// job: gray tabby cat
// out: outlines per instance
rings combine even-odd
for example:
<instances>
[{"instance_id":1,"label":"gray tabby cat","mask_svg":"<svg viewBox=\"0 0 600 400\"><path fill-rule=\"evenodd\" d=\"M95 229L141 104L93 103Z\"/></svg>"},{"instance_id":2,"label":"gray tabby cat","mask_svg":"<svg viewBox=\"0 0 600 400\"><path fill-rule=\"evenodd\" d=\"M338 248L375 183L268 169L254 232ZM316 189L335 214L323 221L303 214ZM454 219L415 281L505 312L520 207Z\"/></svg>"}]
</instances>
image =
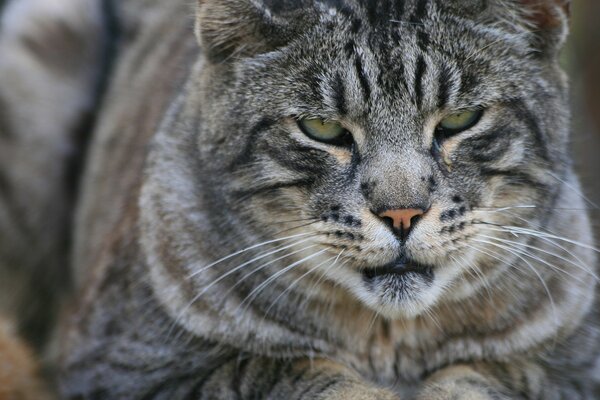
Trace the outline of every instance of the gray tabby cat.
<instances>
[{"instance_id":1,"label":"gray tabby cat","mask_svg":"<svg viewBox=\"0 0 600 400\"><path fill-rule=\"evenodd\" d=\"M556 58L567 33L568 3L557 0L382 0L198 0L193 22L186 1L126 0L103 3L104 26L110 26L117 52L107 73L109 85L96 119L76 208L72 265L78 293L60 329L60 390L66 399L595 399L600 379L596 260L590 226L568 151L569 123L567 84Z\"/></svg>"}]
</instances>

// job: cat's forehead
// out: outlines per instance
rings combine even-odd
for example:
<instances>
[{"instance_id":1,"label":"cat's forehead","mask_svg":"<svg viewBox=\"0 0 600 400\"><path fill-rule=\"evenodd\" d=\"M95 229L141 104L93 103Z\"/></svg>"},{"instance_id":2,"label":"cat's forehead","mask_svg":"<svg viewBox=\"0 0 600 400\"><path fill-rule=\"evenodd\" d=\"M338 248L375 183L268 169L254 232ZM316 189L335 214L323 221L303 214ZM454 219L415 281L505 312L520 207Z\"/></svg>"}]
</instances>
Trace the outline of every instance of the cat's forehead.
<instances>
[{"instance_id":1,"label":"cat's forehead","mask_svg":"<svg viewBox=\"0 0 600 400\"><path fill-rule=\"evenodd\" d=\"M333 10L347 14L351 13L357 17L365 17L367 22L374 24L386 22L390 19L406 16L413 18L424 18L435 12L457 13L463 16L472 16L482 12L489 6L488 0L376 0L261 0L261 4L274 13L279 14L310 10L319 10L327 12Z\"/></svg>"}]
</instances>

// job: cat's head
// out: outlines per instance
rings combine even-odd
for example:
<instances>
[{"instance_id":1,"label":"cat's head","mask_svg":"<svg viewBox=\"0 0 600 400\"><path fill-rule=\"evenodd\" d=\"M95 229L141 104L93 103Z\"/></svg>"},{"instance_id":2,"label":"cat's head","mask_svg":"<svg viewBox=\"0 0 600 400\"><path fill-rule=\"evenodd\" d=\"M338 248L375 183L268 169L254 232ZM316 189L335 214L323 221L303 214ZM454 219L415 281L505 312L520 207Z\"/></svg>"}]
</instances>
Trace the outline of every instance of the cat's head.
<instances>
[{"instance_id":1,"label":"cat's head","mask_svg":"<svg viewBox=\"0 0 600 400\"><path fill-rule=\"evenodd\" d=\"M419 315L442 298L467 296L506 274L509 263L517 258L512 245L527 242L526 235L517 237L514 230L542 223L565 170L568 124L564 78L557 65L557 53L565 37L569 8L559 1L495 0L444 1L422 0L328 0L318 1L200 0L198 7L197 35L206 56L198 87L204 123L199 136L203 175L221 224L220 231L234 251L267 239L286 251L275 255L295 253L264 270L284 281L293 267L343 288L372 308L388 317Z\"/></svg>"}]
</instances>

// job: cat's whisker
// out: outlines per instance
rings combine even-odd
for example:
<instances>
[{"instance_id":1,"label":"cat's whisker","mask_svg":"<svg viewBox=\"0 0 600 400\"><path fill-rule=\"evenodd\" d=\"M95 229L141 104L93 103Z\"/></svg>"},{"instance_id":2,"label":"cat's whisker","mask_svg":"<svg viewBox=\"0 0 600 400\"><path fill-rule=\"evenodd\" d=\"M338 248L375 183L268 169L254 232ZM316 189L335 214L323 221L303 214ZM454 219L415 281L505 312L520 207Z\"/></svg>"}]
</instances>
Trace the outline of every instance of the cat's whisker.
<instances>
[{"instance_id":1,"label":"cat's whisker","mask_svg":"<svg viewBox=\"0 0 600 400\"><path fill-rule=\"evenodd\" d=\"M495 226L504 229L504 232L512 232L520 234L524 234L529 235L540 238L546 238L553 239L575 245L595 252L600 254L600 249L594 246L578 241L556 235L549 233L537 230L522 227L497 224L482 222L478 222L481 224Z\"/></svg>"},{"instance_id":2,"label":"cat's whisker","mask_svg":"<svg viewBox=\"0 0 600 400\"><path fill-rule=\"evenodd\" d=\"M230 254L215 261L203 267L187 276L186 279L190 279L220 263L239 255L258 248L271 244L276 243L287 240L300 237L305 237L310 235L314 233L305 232L300 234L293 235L282 238L274 239L259 243L235 252Z\"/></svg>"},{"instance_id":3,"label":"cat's whisker","mask_svg":"<svg viewBox=\"0 0 600 400\"><path fill-rule=\"evenodd\" d=\"M475 241L497 247L504 250L509 252L523 261L537 277L541 283L549 299L553 313L554 322L556 326L559 326L558 319L555 302L549 289L546 282L534 266L527 260L522 256L522 252L517 251L518 249L496 243L490 241L478 239L472 239ZM516 267L513 263L512 265Z\"/></svg>"},{"instance_id":4,"label":"cat's whisker","mask_svg":"<svg viewBox=\"0 0 600 400\"><path fill-rule=\"evenodd\" d=\"M346 262L342 262L344 263L338 265L338 260L339 262L340 258L343 260L349 258L346 256L342 257L343 253L344 253L345 249L342 249L342 251L339 256L336 260L334 260L336 261L326 268L323 269L318 279L311 285L309 289L307 289L307 293L311 293L314 289L318 287L318 286L325 277L334 267L342 268L348 263Z\"/></svg>"},{"instance_id":5,"label":"cat's whisker","mask_svg":"<svg viewBox=\"0 0 600 400\"><path fill-rule=\"evenodd\" d=\"M370 336L375 323L380 315L378 311L373 311L372 313L372 317L371 317L368 325L366 329L365 330L365 336Z\"/></svg>"},{"instance_id":6,"label":"cat's whisker","mask_svg":"<svg viewBox=\"0 0 600 400\"><path fill-rule=\"evenodd\" d=\"M533 205L518 205L516 206L508 206L496 208L492 207L476 207L471 210L474 212L486 212L491 213L500 212L517 209L534 209L538 208L537 206Z\"/></svg>"},{"instance_id":7,"label":"cat's whisker","mask_svg":"<svg viewBox=\"0 0 600 400\"><path fill-rule=\"evenodd\" d=\"M471 210L474 212L487 212L491 213L517 209L534 209L548 211L575 211L573 212L582 211L600 211L599 209L593 208L584 208L562 207L551 207L528 205L524 205L522 206L516 206L494 207L475 207Z\"/></svg>"},{"instance_id":8,"label":"cat's whisker","mask_svg":"<svg viewBox=\"0 0 600 400\"><path fill-rule=\"evenodd\" d=\"M583 194L580 189L568 182L562 179L555 174L549 170L546 172L552 177L571 190L576 194L584 201L597 210L600 209L598 205Z\"/></svg>"},{"instance_id":9,"label":"cat's whisker","mask_svg":"<svg viewBox=\"0 0 600 400\"><path fill-rule=\"evenodd\" d=\"M183 316L189 309L195 303L211 288L228 277L255 261L266 256L258 257L242 264L222 275L207 285L189 301L189 303L184 307L182 309L174 320L167 336L168 338L172 330L181 319ZM285 258L317 246L318 245L314 244L301 249L272 260L267 263L262 265L261 268L263 268ZM301 242L297 242L285 247L288 248L298 244ZM239 280L234 287L238 285L241 282ZM231 289L226 293L229 294L232 289ZM227 297L225 294L223 298ZM303 241L310 240L307 239ZM279 251L284 249L280 249Z\"/></svg>"},{"instance_id":10,"label":"cat's whisker","mask_svg":"<svg viewBox=\"0 0 600 400\"><path fill-rule=\"evenodd\" d=\"M273 232L264 233L260 235L257 235L256 239L261 239L263 240L267 238L270 240L275 237L275 238L287 231L294 229L299 229L305 226L304 224L291 228L286 226L286 227L277 231ZM248 233L242 232L235 234L228 238L227 242L222 244L223 245L235 246L237 240L241 238L245 238ZM289 221L276 221L268 224L271 226L276 226L288 223L292 223ZM312 219L315 223L321 220L317 218ZM250 247L243 250L252 250ZM312 220L308 218L305 220L309 221ZM309 234L312 232L303 232ZM300 222L305 222L303 221L297 221ZM298 209L294 211L299 211ZM239 255L238 253L234 255Z\"/></svg>"},{"instance_id":11,"label":"cat's whisker","mask_svg":"<svg viewBox=\"0 0 600 400\"><path fill-rule=\"evenodd\" d=\"M423 307L423 315L429 319L435 326L438 330L440 332L444 332L444 329L438 318L438 317L434 312L434 310L430 307Z\"/></svg>"},{"instance_id":12,"label":"cat's whisker","mask_svg":"<svg viewBox=\"0 0 600 400\"><path fill-rule=\"evenodd\" d=\"M519 246L508 244L497 238L491 238L501 243L494 243L486 241L487 244L493 245L506 250L517 256L517 255L527 257L542 264L575 280L581 283L585 283L582 278L578 277L563 269L553 264L552 264L538 256L524 249L525 246ZM524 262L528 262L520 257ZM512 253L512 251L518 252L516 253Z\"/></svg>"},{"instance_id":13,"label":"cat's whisker","mask_svg":"<svg viewBox=\"0 0 600 400\"><path fill-rule=\"evenodd\" d=\"M479 253L486 255L500 262L501 265L508 265L507 276L513 280L519 283L521 282L520 277L513 275L511 268L516 268L519 272L520 270L518 266L506 264L506 260L502 256L502 254L497 251L488 248L484 249L474 244L469 246L471 248ZM512 295L515 300L519 300L519 296L517 292L509 290L506 286L502 288L504 292L508 291ZM488 281L488 285L491 291L491 286ZM491 303L493 304L494 300L490 298Z\"/></svg>"},{"instance_id":14,"label":"cat's whisker","mask_svg":"<svg viewBox=\"0 0 600 400\"><path fill-rule=\"evenodd\" d=\"M581 260L577 255L570 250L555 241L548 238L536 238L542 241L565 252L583 266L586 267L586 263ZM523 222L529 227L533 226L537 230L554 235L556 234L548 229L544 229L540 226L540 222L533 222L521 217L514 213L508 212L511 216L518 219ZM506 231L518 238L521 237L516 232ZM482 225L485 229L490 227L486 225Z\"/></svg>"},{"instance_id":15,"label":"cat's whisker","mask_svg":"<svg viewBox=\"0 0 600 400\"><path fill-rule=\"evenodd\" d=\"M322 254L329 250L323 249L319 251L301 259L301 260L296 261L279 271L255 288L244 298L236 310L236 312L239 311L240 307L244 306L242 313L243 315L250 305L250 304L257 295L272 282L279 277L294 268L309 260Z\"/></svg>"},{"instance_id":16,"label":"cat's whisker","mask_svg":"<svg viewBox=\"0 0 600 400\"><path fill-rule=\"evenodd\" d=\"M422 23L407 21L392 19L388 20L393 23L402 24L402 25L419 26L424 26L424 24Z\"/></svg>"},{"instance_id":17,"label":"cat's whisker","mask_svg":"<svg viewBox=\"0 0 600 400\"><path fill-rule=\"evenodd\" d=\"M559 259L568 263L572 265L590 275L594 277L598 281L600 280L583 262L582 260L578 259L579 263L577 263L572 260L562 256L560 254L535 246L506 239L499 238L487 235L480 234L479 236L490 239L501 241L504 243L509 244L521 246L534 250L539 251L543 253Z\"/></svg>"},{"instance_id":18,"label":"cat's whisker","mask_svg":"<svg viewBox=\"0 0 600 400\"><path fill-rule=\"evenodd\" d=\"M578 256L568 249L555 241L548 238L537 238L565 252L576 260L582 265L584 266L586 265ZM504 229L501 224L483 224L482 222L482 227L489 228L489 225L495 226L502 229L505 232L510 233L514 236L519 237L519 235L514 232L509 231ZM532 225L532 222L513 213L509 212L509 214L525 223L530 226ZM546 229L545 232L553 235L557 235L555 233ZM538 223L536 227L538 231L541 228Z\"/></svg>"},{"instance_id":19,"label":"cat's whisker","mask_svg":"<svg viewBox=\"0 0 600 400\"><path fill-rule=\"evenodd\" d=\"M321 220L313 220L315 221L298 226L292 227L281 231L277 234L285 233L293 230L310 226L315 224L321 222Z\"/></svg>"},{"instance_id":20,"label":"cat's whisker","mask_svg":"<svg viewBox=\"0 0 600 400\"><path fill-rule=\"evenodd\" d=\"M306 272L299 277L295 279L292 283L273 300L270 305L265 312L263 317L263 321L269 313L273 306L285 295L290 291L303 279L312 273L325 264L333 260L333 262L330 266L326 267L328 269L335 265L339 259L342 254L345 250L343 250L336 256L334 256L322 262L311 268Z\"/></svg>"},{"instance_id":21,"label":"cat's whisker","mask_svg":"<svg viewBox=\"0 0 600 400\"><path fill-rule=\"evenodd\" d=\"M490 285L488 281L481 270L481 268L471 261L467 261L465 256L460 257L460 259L456 261L456 257L452 256L451 259L458 263L462 264L467 266L466 272L474 279L480 281L482 286L487 292L490 303L493 301L492 296L491 289ZM479 250L472 246L468 245L467 246L477 251Z\"/></svg>"},{"instance_id":22,"label":"cat's whisker","mask_svg":"<svg viewBox=\"0 0 600 400\"><path fill-rule=\"evenodd\" d=\"M292 252L279 257L259 266L242 277L230 288L221 296L226 299L230 293L234 290L247 279L251 276L258 272L275 263L276 262L307 250L318 246L318 244L311 244L311 245Z\"/></svg>"}]
</instances>

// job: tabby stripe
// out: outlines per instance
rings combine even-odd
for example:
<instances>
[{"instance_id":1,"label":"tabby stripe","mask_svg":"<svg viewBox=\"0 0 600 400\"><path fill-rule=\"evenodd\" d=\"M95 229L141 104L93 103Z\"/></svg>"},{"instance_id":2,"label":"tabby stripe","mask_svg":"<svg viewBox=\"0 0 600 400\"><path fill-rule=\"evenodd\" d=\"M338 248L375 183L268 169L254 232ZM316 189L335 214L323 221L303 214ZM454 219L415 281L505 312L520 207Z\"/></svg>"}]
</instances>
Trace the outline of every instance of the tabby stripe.
<instances>
[{"instance_id":1,"label":"tabby stripe","mask_svg":"<svg viewBox=\"0 0 600 400\"><path fill-rule=\"evenodd\" d=\"M471 92L476 87L479 82L478 78L475 76L469 73L464 73L461 77L461 83L459 91L463 94Z\"/></svg>"},{"instance_id":2,"label":"tabby stripe","mask_svg":"<svg viewBox=\"0 0 600 400\"><path fill-rule=\"evenodd\" d=\"M515 170L506 170L484 167L480 171L481 176L486 177L493 177L500 176L504 177L508 179L510 183L521 186L528 186L536 188L543 190L548 188L548 185L537 180L532 177L528 174L524 172Z\"/></svg>"},{"instance_id":3,"label":"tabby stripe","mask_svg":"<svg viewBox=\"0 0 600 400\"><path fill-rule=\"evenodd\" d=\"M311 370L311 366L308 366L301 369L294 374L296 375L291 376L291 386L293 387L297 385L300 381L304 379L305 374Z\"/></svg>"},{"instance_id":4,"label":"tabby stripe","mask_svg":"<svg viewBox=\"0 0 600 400\"><path fill-rule=\"evenodd\" d=\"M452 84L451 80L452 80L451 72L448 67L444 64L442 64L438 78L438 101L437 108L441 109L445 108L448 104L450 95L450 91Z\"/></svg>"},{"instance_id":5,"label":"tabby stripe","mask_svg":"<svg viewBox=\"0 0 600 400\"><path fill-rule=\"evenodd\" d=\"M427 66L423 56L421 54L417 61L415 76L415 94L416 98L415 99L418 107L421 108L423 101L423 78L426 72Z\"/></svg>"},{"instance_id":6,"label":"tabby stripe","mask_svg":"<svg viewBox=\"0 0 600 400\"><path fill-rule=\"evenodd\" d=\"M229 171L235 170L253 160L256 145L257 145L259 136L267 129L274 125L275 121L269 118L263 118L251 128L250 133L246 135L247 138L239 155L235 157L233 161L229 164L228 169Z\"/></svg>"},{"instance_id":7,"label":"tabby stripe","mask_svg":"<svg viewBox=\"0 0 600 400\"><path fill-rule=\"evenodd\" d=\"M237 358L238 355L230 356L223 360L223 362L218 365L211 368L207 368L204 370L208 373L201 378L191 389L189 398L190 400L194 399L195 400L204 398L203 391L204 387L213 377L213 376L235 358Z\"/></svg>"},{"instance_id":8,"label":"tabby stripe","mask_svg":"<svg viewBox=\"0 0 600 400\"><path fill-rule=\"evenodd\" d=\"M350 29L351 33L356 34L359 32L362 26L362 20L359 18L354 18L350 26Z\"/></svg>"},{"instance_id":9,"label":"tabby stripe","mask_svg":"<svg viewBox=\"0 0 600 400\"><path fill-rule=\"evenodd\" d=\"M364 97L364 102L367 103L370 101L372 91L366 74L363 68L363 64L361 58L357 55L355 62L355 66L361 87L363 91Z\"/></svg>"},{"instance_id":10,"label":"tabby stripe","mask_svg":"<svg viewBox=\"0 0 600 400\"><path fill-rule=\"evenodd\" d=\"M195 371L187 374L175 377L170 377L166 378L161 382L155 386L151 388L149 388L143 393L143 397L139 397L140 400L153 400L161 396L163 399L166 394L170 398L174 392L179 388L179 389L187 383L189 385L190 381L196 376L197 372ZM139 367L130 369L132 371L139 372ZM117 370L112 373L118 374ZM109 397L98 397L102 399Z\"/></svg>"},{"instance_id":11,"label":"tabby stripe","mask_svg":"<svg viewBox=\"0 0 600 400\"><path fill-rule=\"evenodd\" d=\"M311 393L314 389L319 380L325 378L324 376L320 375L317 371L314 375L302 382L302 386L305 386L303 390L299 392L295 399L300 400L310 399L314 399L316 393ZM329 379L329 375L325 377ZM325 383L327 384L330 382L328 381ZM311 396L308 396L310 392Z\"/></svg>"},{"instance_id":12,"label":"tabby stripe","mask_svg":"<svg viewBox=\"0 0 600 400\"><path fill-rule=\"evenodd\" d=\"M330 157L326 151L307 146L291 144L282 151L280 149L268 147L265 150L272 160L276 162L284 168L293 170L299 174L305 175L319 176L323 174L323 169L327 162L327 158ZM296 153L309 153L309 156L305 156L298 154L291 156L289 155ZM319 162L315 162L315 158L320 158Z\"/></svg>"},{"instance_id":13,"label":"tabby stripe","mask_svg":"<svg viewBox=\"0 0 600 400\"><path fill-rule=\"evenodd\" d=\"M274 385L272 380L276 377L278 369L279 370L277 362L267 360L262 358L256 358L252 361L252 365L245 370L245 375L242 380L244 381L249 380L248 385L249 390L242 393L240 391L239 399L254 399L265 398L266 396L271 390ZM260 369L260 380L255 380L255 374L251 374L251 372L255 372Z\"/></svg>"},{"instance_id":14,"label":"tabby stripe","mask_svg":"<svg viewBox=\"0 0 600 400\"><path fill-rule=\"evenodd\" d=\"M353 9L347 4L342 0L337 0L335 5L334 6L339 10L340 14L347 18L353 18L355 17Z\"/></svg>"},{"instance_id":15,"label":"tabby stripe","mask_svg":"<svg viewBox=\"0 0 600 400\"><path fill-rule=\"evenodd\" d=\"M405 7L404 0L397 0L393 2L394 6L394 18L397 20L401 20L403 16Z\"/></svg>"},{"instance_id":16,"label":"tabby stripe","mask_svg":"<svg viewBox=\"0 0 600 400\"><path fill-rule=\"evenodd\" d=\"M426 32L424 28L419 28L417 31L417 44L420 50L424 53L428 52L428 50L430 42L430 37L428 33Z\"/></svg>"},{"instance_id":17,"label":"tabby stripe","mask_svg":"<svg viewBox=\"0 0 600 400\"><path fill-rule=\"evenodd\" d=\"M334 386L340 383L345 381L345 377L339 376L340 377L332 376L334 377L329 377L329 381L325 382L321 387L315 390L313 394L310 398L313 399L322 395L325 393Z\"/></svg>"},{"instance_id":18,"label":"tabby stripe","mask_svg":"<svg viewBox=\"0 0 600 400\"><path fill-rule=\"evenodd\" d=\"M378 12L378 22L381 24L386 24L392 16L391 13L391 7L390 0L383 0L377 10ZM373 1L372 1L369 3L377 3Z\"/></svg>"},{"instance_id":19,"label":"tabby stripe","mask_svg":"<svg viewBox=\"0 0 600 400\"><path fill-rule=\"evenodd\" d=\"M286 182L279 182L260 186L249 189L240 190L234 192L235 196L242 198L252 197L263 193L276 191L281 189L293 187L304 187L313 185L315 183L315 179L311 177L307 177L309 178L304 178Z\"/></svg>"},{"instance_id":20,"label":"tabby stripe","mask_svg":"<svg viewBox=\"0 0 600 400\"><path fill-rule=\"evenodd\" d=\"M368 20L371 25L376 25L377 15L377 10L380 2L378 1L367 1L365 6L366 8L367 18Z\"/></svg>"},{"instance_id":21,"label":"tabby stripe","mask_svg":"<svg viewBox=\"0 0 600 400\"><path fill-rule=\"evenodd\" d=\"M348 59L350 59L354 58L355 54L355 44L354 40L349 40L344 47L344 51Z\"/></svg>"},{"instance_id":22,"label":"tabby stripe","mask_svg":"<svg viewBox=\"0 0 600 400\"><path fill-rule=\"evenodd\" d=\"M290 372L292 367L291 363L287 363L283 365L279 363L272 365L272 371L271 378L267 383L266 381L263 390L263 397L268 397L268 395L272 393L277 384L281 381L284 376L288 376Z\"/></svg>"},{"instance_id":23,"label":"tabby stripe","mask_svg":"<svg viewBox=\"0 0 600 400\"><path fill-rule=\"evenodd\" d=\"M472 387L478 389L478 391L482 392L489 396L490 399L495 400L501 400L506 398L496 390L490 387L490 383L481 379L470 377L465 377L461 379L459 379L454 383L459 387L463 385Z\"/></svg>"},{"instance_id":24,"label":"tabby stripe","mask_svg":"<svg viewBox=\"0 0 600 400\"><path fill-rule=\"evenodd\" d=\"M344 82L339 72L335 74L333 86L335 106L341 115L345 115L348 112L346 100L346 91L345 87Z\"/></svg>"},{"instance_id":25,"label":"tabby stripe","mask_svg":"<svg viewBox=\"0 0 600 400\"><path fill-rule=\"evenodd\" d=\"M345 181L349 184L355 181L360 163L362 158L358 151L357 146L354 145L352 148L352 155L349 169L346 175Z\"/></svg>"},{"instance_id":26,"label":"tabby stripe","mask_svg":"<svg viewBox=\"0 0 600 400\"><path fill-rule=\"evenodd\" d=\"M428 0L419 0L416 7L415 11L412 15L409 21L413 24L421 24L423 19L426 15Z\"/></svg>"},{"instance_id":27,"label":"tabby stripe","mask_svg":"<svg viewBox=\"0 0 600 400\"><path fill-rule=\"evenodd\" d=\"M527 106L522 100L519 99L514 101L510 104L518 119L522 120L527 126L529 130L533 133L535 142L535 147L538 151L541 158L548 162L551 161L549 150L543 133L533 113L531 113Z\"/></svg>"},{"instance_id":28,"label":"tabby stripe","mask_svg":"<svg viewBox=\"0 0 600 400\"><path fill-rule=\"evenodd\" d=\"M411 23L416 24L417 45L422 53L427 53L430 42L430 37L428 33L422 23L422 20L425 18L427 10L427 0L420 0L417 4L415 11L411 19Z\"/></svg>"},{"instance_id":29,"label":"tabby stripe","mask_svg":"<svg viewBox=\"0 0 600 400\"><path fill-rule=\"evenodd\" d=\"M250 363L251 359L249 358L244 358L238 362L238 363L232 378L231 386L238 398L242 398L241 388L243 380L243 378L246 373L246 369Z\"/></svg>"},{"instance_id":30,"label":"tabby stripe","mask_svg":"<svg viewBox=\"0 0 600 400\"><path fill-rule=\"evenodd\" d=\"M515 132L505 127L501 127L489 132L488 132L480 136L473 137L465 140L463 144L471 148L470 157L474 162L485 163L495 161L499 159L511 149L511 145L514 138Z\"/></svg>"}]
</instances>

